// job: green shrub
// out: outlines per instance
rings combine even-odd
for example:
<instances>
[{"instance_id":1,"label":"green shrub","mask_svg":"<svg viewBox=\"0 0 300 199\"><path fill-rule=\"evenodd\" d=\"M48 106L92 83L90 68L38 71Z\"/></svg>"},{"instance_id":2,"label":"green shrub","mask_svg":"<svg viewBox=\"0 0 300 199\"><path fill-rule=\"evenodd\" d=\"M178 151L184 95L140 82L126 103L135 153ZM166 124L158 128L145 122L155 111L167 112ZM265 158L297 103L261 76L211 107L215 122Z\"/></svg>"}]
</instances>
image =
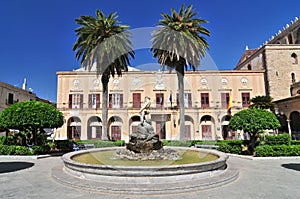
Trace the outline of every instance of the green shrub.
<instances>
[{"instance_id":1,"label":"green shrub","mask_svg":"<svg viewBox=\"0 0 300 199\"><path fill-rule=\"evenodd\" d=\"M288 134L281 134L277 136L266 136L265 140L265 144L268 145L290 145L291 143L291 136Z\"/></svg>"},{"instance_id":2,"label":"green shrub","mask_svg":"<svg viewBox=\"0 0 300 199\"><path fill-rule=\"evenodd\" d=\"M300 145L300 140L291 140L291 145Z\"/></svg>"},{"instance_id":3,"label":"green shrub","mask_svg":"<svg viewBox=\"0 0 300 199\"><path fill-rule=\"evenodd\" d=\"M170 141L166 140L161 140L163 144L163 146L168 146L169 143L168 142Z\"/></svg>"},{"instance_id":4,"label":"green shrub","mask_svg":"<svg viewBox=\"0 0 300 199\"><path fill-rule=\"evenodd\" d=\"M125 141L123 140L117 140L112 143L116 146L125 146Z\"/></svg>"},{"instance_id":5,"label":"green shrub","mask_svg":"<svg viewBox=\"0 0 300 199\"><path fill-rule=\"evenodd\" d=\"M14 155L16 150L16 146L14 145L10 145L12 146L9 146L7 153L7 155Z\"/></svg>"},{"instance_id":6,"label":"green shrub","mask_svg":"<svg viewBox=\"0 0 300 199\"><path fill-rule=\"evenodd\" d=\"M289 156L299 156L300 154L300 145L263 145L264 146L259 146L255 148L255 155L258 157L270 157Z\"/></svg>"},{"instance_id":7,"label":"green shrub","mask_svg":"<svg viewBox=\"0 0 300 199\"><path fill-rule=\"evenodd\" d=\"M95 148L113 147L120 146L125 146L125 141L123 140L110 141L94 140L80 140L76 141L76 144L80 145L85 144L94 144Z\"/></svg>"},{"instance_id":8,"label":"green shrub","mask_svg":"<svg viewBox=\"0 0 300 199\"><path fill-rule=\"evenodd\" d=\"M226 153L239 154L241 154L242 150L242 146L246 146L250 143L249 142L248 140L220 140L215 144L220 147L218 149L218 150Z\"/></svg>"},{"instance_id":9,"label":"green shrub","mask_svg":"<svg viewBox=\"0 0 300 199\"><path fill-rule=\"evenodd\" d=\"M192 141L187 141L171 140L164 140L162 141L164 146L170 146L185 147L191 147L192 145Z\"/></svg>"},{"instance_id":10,"label":"green shrub","mask_svg":"<svg viewBox=\"0 0 300 199\"><path fill-rule=\"evenodd\" d=\"M193 140L192 142L192 146L197 145L195 144L202 145L216 145L217 141L211 140Z\"/></svg>"},{"instance_id":11,"label":"green shrub","mask_svg":"<svg viewBox=\"0 0 300 199\"><path fill-rule=\"evenodd\" d=\"M272 156L270 157L274 156L275 153L272 147L273 146L268 145L264 145L262 146L257 146L255 149L255 156L260 157L265 157Z\"/></svg>"},{"instance_id":12,"label":"green shrub","mask_svg":"<svg viewBox=\"0 0 300 199\"><path fill-rule=\"evenodd\" d=\"M45 154L45 150L43 146L33 146L32 149L32 153L36 155L38 155Z\"/></svg>"},{"instance_id":13,"label":"green shrub","mask_svg":"<svg viewBox=\"0 0 300 199\"><path fill-rule=\"evenodd\" d=\"M218 150L225 153L240 154L242 150L242 146L240 145L236 145L223 142L217 143L218 147L219 146Z\"/></svg>"},{"instance_id":14,"label":"green shrub","mask_svg":"<svg viewBox=\"0 0 300 199\"><path fill-rule=\"evenodd\" d=\"M31 155L32 154L30 150L27 146L15 146L15 150L14 154L17 155Z\"/></svg>"},{"instance_id":15,"label":"green shrub","mask_svg":"<svg viewBox=\"0 0 300 199\"><path fill-rule=\"evenodd\" d=\"M0 145L4 145L6 140L6 136L0 136Z\"/></svg>"},{"instance_id":16,"label":"green shrub","mask_svg":"<svg viewBox=\"0 0 300 199\"><path fill-rule=\"evenodd\" d=\"M300 145L292 145L288 148L291 148L289 149L290 151L290 156L300 156Z\"/></svg>"},{"instance_id":17,"label":"green shrub","mask_svg":"<svg viewBox=\"0 0 300 199\"><path fill-rule=\"evenodd\" d=\"M9 150L9 146L7 145L0 145L0 155L7 155L7 153Z\"/></svg>"},{"instance_id":18,"label":"green shrub","mask_svg":"<svg viewBox=\"0 0 300 199\"><path fill-rule=\"evenodd\" d=\"M55 146L57 150L58 148L58 150L63 152L67 152L72 150L71 143L71 141L69 140L55 140Z\"/></svg>"}]
</instances>

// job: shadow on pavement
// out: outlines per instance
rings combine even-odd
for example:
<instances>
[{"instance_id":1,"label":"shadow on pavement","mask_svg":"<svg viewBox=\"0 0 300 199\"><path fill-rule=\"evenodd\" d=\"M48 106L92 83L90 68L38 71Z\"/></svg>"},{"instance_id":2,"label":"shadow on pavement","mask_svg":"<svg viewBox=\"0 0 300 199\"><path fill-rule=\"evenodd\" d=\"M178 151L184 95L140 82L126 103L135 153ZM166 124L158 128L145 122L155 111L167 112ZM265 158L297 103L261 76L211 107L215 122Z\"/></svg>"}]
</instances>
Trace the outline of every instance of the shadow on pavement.
<instances>
[{"instance_id":1,"label":"shadow on pavement","mask_svg":"<svg viewBox=\"0 0 300 199\"><path fill-rule=\"evenodd\" d=\"M294 170L299 171L300 171L300 164L298 163L290 163L288 164L282 164L281 166L285 168Z\"/></svg>"},{"instance_id":2,"label":"shadow on pavement","mask_svg":"<svg viewBox=\"0 0 300 199\"><path fill-rule=\"evenodd\" d=\"M20 170L26 169L31 167L35 164L34 163L26 162L0 162L0 174L3 173L14 172Z\"/></svg>"}]
</instances>

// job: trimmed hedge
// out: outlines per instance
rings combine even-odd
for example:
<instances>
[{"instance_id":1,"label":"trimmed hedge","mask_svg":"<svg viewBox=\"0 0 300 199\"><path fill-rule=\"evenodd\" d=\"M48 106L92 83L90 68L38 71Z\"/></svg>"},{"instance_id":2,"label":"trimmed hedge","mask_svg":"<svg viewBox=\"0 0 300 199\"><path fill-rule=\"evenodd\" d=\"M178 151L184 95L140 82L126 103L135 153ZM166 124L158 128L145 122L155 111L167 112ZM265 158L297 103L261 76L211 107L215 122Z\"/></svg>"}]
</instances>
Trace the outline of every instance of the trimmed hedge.
<instances>
[{"instance_id":1,"label":"trimmed hedge","mask_svg":"<svg viewBox=\"0 0 300 199\"><path fill-rule=\"evenodd\" d=\"M257 146L255 149L255 156L258 157L270 157L287 156L299 156L300 154L300 145L289 145L291 146L285 145L264 145L262 146Z\"/></svg>"},{"instance_id":2,"label":"trimmed hedge","mask_svg":"<svg viewBox=\"0 0 300 199\"><path fill-rule=\"evenodd\" d=\"M291 145L300 145L300 140L291 140Z\"/></svg>"},{"instance_id":3,"label":"trimmed hedge","mask_svg":"<svg viewBox=\"0 0 300 199\"><path fill-rule=\"evenodd\" d=\"M4 145L6 140L6 136L0 136L0 145Z\"/></svg>"},{"instance_id":4,"label":"trimmed hedge","mask_svg":"<svg viewBox=\"0 0 300 199\"><path fill-rule=\"evenodd\" d=\"M13 146L4 145L0 145L0 155L32 155L32 154L29 148L25 146L19 146L11 145Z\"/></svg>"},{"instance_id":5,"label":"trimmed hedge","mask_svg":"<svg viewBox=\"0 0 300 199\"><path fill-rule=\"evenodd\" d=\"M266 136L265 139L265 145L290 145L291 143L291 136L288 134L281 134L277 136Z\"/></svg>"},{"instance_id":6,"label":"trimmed hedge","mask_svg":"<svg viewBox=\"0 0 300 199\"><path fill-rule=\"evenodd\" d=\"M36 155L40 155L49 153L50 151L50 147L47 145L43 146L33 146L32 149L32 153Z\"/></svg>"},{"instance_id":7,"label":"trimmed hedge","mask_svg":"<svg viewBox=\"0 0 300 199\"><path fill-rule=\"evenodd\" d=\"M193 140L192 143L193 146L198 144L199 145L217 145L215 144L219 141L211 140Z\"/></svg>"},{"instance_id":8,"label":"trimmed hedge","mask_svg":"<svg viewBox=\"0 0 300 199\"><path fill-rule=\"evenodd\" d=\"M163 146L168 146L183 147L191 147L192 145L192 141L187 141L171 140L162 140L163 144Z\"/></svg>"},{"instance_id":9,"label":"trimmed hedge","mask_svg":"<svg viewBox=\"0 0 300 199\"><path fill-rule=\"evenodd\" d=\"M94 144L95 148L113 147L125 146L125 141L123 140L110 141L94 140L80 140L76 141L77 142L75 143L79 145L84 144Z\"/></svg>"},{"instance_id":10,"label":"trimmed hedge","mask_svg":"<svg viewBox=\"0 0 300 199\"><path fill-rule=\"evenodd\" d=\"M220 140L215 144L220 147L218 149L218 150L225 153L240 154L242 153L242 147L248 145L249 141L245 140Z\"/></svg>"}]
</instances>

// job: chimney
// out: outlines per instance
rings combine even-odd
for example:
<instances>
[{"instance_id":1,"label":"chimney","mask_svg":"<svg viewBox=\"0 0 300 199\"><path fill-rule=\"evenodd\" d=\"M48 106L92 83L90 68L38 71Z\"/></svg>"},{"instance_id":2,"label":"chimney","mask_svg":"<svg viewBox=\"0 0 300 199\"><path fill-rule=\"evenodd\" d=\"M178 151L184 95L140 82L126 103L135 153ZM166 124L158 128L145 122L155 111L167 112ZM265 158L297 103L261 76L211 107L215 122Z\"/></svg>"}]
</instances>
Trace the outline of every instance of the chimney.
<instances>
[{"instance_id":1,"label":"chimney","mask_svg":"<svg viewBox=\"0 0 300 199\"><path fill-rule=\"evenodd\" d=\"M24 81L22 87L23 90L26 90L27 88L26 78L24 78Z\"/></svg>"}]
</instances>

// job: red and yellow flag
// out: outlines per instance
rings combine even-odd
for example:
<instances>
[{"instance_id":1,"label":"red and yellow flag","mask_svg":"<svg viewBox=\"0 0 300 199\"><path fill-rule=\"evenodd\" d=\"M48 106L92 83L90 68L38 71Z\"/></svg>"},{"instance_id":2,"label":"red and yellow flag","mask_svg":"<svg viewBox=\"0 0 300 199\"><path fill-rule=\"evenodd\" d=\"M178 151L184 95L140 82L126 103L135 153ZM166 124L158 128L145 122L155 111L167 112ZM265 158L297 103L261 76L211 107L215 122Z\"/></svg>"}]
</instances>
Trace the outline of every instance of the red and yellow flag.
<instances>
[{"instance_id":1,"label":"red and yellow flag","mask_svg":"<svg viewBox=\"0 0 300 199\"><path fill-rule=\"evenodd\" d=\"M230 110L232 106L232 94L230 92L228 106L227 105L227 110Z\"/></svg>"}]
</instances>

